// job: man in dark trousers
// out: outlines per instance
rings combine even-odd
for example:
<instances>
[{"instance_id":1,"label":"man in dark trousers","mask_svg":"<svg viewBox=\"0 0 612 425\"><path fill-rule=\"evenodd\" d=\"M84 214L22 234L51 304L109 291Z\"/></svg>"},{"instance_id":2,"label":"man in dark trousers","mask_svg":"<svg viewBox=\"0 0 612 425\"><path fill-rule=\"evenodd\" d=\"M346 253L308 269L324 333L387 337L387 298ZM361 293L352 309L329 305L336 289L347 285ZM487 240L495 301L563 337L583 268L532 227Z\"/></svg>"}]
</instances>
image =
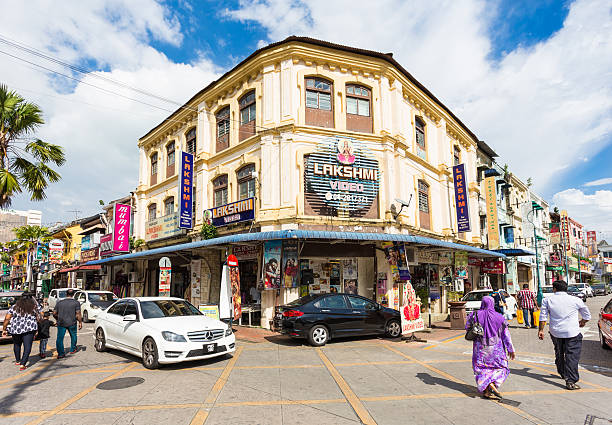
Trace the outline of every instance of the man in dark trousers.
<instances>
[{"instance_id":1,"label":"man in dark trousers","mask_svg":"<svg viewBox=\"0 0 612 425\"><path fill-rule=\"evenodd\" d=\"M82 329L82 320L80 308L80 304L77 300L73 298L75 293L74 289L68 289L66 297L58 302L54 310L53 315L57 320L57 334L56 347L58 355L57 358L60 359L65 357L64 345L63 341L66 331L69 332L71 341L70 354L73 354L77 352L77 320L78 322L78 330Z\"/></svg>"},{"instance_id":2,"label":"man in dark trousers","mask_svg":"<svg viewBox=\"0 0 612 425\"><path fill-rule=\"evenodd\" d=\"M529 289L529 284L524 284L522 290L518 292L517 296L519 303L519 308L521 308L523 313L524 324L526 328L536 328L533 318L533 313L538 307L535 293Z\"/></svg>"},{"instance_id":3,"label":"man in dark trousers","mask_svg":"<svg viewBox=\"0 0 612 425\"><path fill-rule=\"evenodd\" d=\"M566 389L571 390L581 389L577 383L579 379L578 367L583 337L580 330L591 318L591 314L582 300L566 293L568 284L560 279L552 283L554 294L542 302L539 325L539 331L538 336L541 341L544 337L544 327L549 321L549 330L555 351L555 361L558 373L566 382Z\"/></svg>"}]
</instances>

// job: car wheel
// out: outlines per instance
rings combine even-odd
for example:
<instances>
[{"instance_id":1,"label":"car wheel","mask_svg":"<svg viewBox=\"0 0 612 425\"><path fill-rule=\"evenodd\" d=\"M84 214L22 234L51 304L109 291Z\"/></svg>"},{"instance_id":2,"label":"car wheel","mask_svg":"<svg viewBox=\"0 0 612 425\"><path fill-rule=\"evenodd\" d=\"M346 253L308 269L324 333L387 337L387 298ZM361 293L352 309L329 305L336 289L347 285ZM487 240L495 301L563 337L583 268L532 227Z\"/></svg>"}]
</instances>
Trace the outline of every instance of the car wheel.
<instances>
[{"instance_id":1,"label":"car wheel","mask_svg":"<svg viewBox=\"0 0 612 425\"><path fill-rule=\"evenodd\" d=\"M97 352L102 352L106 350L106 345L105 336L104 332L102 328L98 328L96 331L95 344L95 348Z\"/></svg>"},{"instance_id":2,"label":"car wheel","mask_svg":"<svg viewBox=\"0 0 612 425\"><path fill-rule=\"evenodd\" d=\"M158 352L156 344L154 340L149 337L144 340L142 350L142 361L145 368L150 369L154 369L158 368L159 364L158 359Z\"/></svg>"},{"instance_id":3,"label":"car wheel","mask_svg":"<svg viewBox=\"0 0 612 425\"><path fill-rule=\"evenodd\" d=\"M401 326L399 321L395 320L392 320L388 322L388 323L385 330L386 335L391 338L396 338L401 335Z\"/></svg>"},{"instance_id":4,"label":"car wheel","mask_svg":"<svg viewBox=\"0 0 612 425\"><path fill-rule=\"evenodd\" d=\"M310 330L308 336L309 341L312 345L317 347L325 345L329 338L329 332L327 328L323 325L314 325Z\"/></svg>"},{"instance_id":5,"label":"car wheel","mask_svg":"<svg viewBox=\"0 0 612 425\"><path fill-rule=\"evenodd\" d=\"M89 321L88 312L86 309L83 313L83 322L88 323Z\"/></svg>"},{"instance_id":6,"label":"car wheel","mask_svg":"<svg viewBox=\"0 0 612 425\"><path fill-rule=\"evenodd\" d=\"M606 350L610 350L610 348L607 344L602 332L601 331L599 328L599 337L601 345L602 348Z\"/></svg>"}]
</instances>

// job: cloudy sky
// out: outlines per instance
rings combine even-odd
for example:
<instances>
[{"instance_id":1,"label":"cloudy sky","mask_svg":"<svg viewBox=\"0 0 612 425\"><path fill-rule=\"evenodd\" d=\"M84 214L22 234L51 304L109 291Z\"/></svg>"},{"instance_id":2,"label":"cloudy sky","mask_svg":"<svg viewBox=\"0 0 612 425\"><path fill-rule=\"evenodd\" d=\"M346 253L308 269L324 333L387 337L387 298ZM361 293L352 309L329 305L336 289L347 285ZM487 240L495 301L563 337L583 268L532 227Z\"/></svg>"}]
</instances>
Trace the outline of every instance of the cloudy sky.
<instances>
[{"instance_id":1,"label":"cloudy sky","mask_svg":"<svg viewBox=\"0 0 612 425\"><path fill-rule=\"evenodd\" d=\"M2 10L12 17L0 27L0 81L43 107L46 123L38 134L45 140L65 146L69 162L60 170L64 180L48 189L48 201L33 203L23 196L14 200L13 208L42 210L45 224L97 212L98 199L107 202L133 191L137 183L137 140L189 97L259 47L292 35L303 35L378 51L393 52L396 59L450 108L480 137L498 152L500 160L522 179L533 178L534 189L589 228L605 232L597 236L612 238L612 12L609 0L490 0L412 0L344 1L340 0L170 1L139 0L71 1L6 2ZM141 88L146 94L125 87ZM55 60L75 66L69 68Z\"/></svg>"}]
</instances>

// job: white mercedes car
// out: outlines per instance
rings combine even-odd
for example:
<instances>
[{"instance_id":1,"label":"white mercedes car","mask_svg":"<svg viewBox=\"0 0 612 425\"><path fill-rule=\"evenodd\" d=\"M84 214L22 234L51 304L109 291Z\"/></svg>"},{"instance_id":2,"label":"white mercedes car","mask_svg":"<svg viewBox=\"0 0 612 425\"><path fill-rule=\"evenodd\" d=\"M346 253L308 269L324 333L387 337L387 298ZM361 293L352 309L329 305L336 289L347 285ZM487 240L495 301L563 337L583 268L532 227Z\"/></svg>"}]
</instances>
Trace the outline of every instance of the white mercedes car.
<instances>
[{"instance_id":1,"label":"white mercedes car","mask_svg":"<svg viewBox=\"0 0 612 425\"><path fill-rule=\"evenodd\" d=\"M205 359L224 355L235 351L235 337L230 326L218 320L207 317L191 304L183 299L170 297L123 298L98 315L95 322L95 350L101 352L111 347L141 357L143 365L150 370L156 368L161 364L177 363L185 361Z\"/></svg>"}]
</instances>

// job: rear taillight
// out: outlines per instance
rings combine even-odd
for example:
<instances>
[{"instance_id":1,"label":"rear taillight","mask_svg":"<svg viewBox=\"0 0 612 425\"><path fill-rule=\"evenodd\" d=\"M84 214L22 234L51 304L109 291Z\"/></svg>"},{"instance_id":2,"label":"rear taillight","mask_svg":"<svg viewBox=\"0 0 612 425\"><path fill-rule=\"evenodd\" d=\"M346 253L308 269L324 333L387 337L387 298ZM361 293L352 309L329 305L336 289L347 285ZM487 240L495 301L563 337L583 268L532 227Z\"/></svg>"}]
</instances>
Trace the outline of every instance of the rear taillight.
<instances>
[{"instance_id":1,"label":"rear taillight","mask_svg":"<svg viewBox=\"0 0 612 425\"><path fill-rule=\"evenodd\" d=\"M303 315L304 313L300 311L294 310L287 310L282 313L283 317L299 317Z\"/></svg>"}]
</instances>

